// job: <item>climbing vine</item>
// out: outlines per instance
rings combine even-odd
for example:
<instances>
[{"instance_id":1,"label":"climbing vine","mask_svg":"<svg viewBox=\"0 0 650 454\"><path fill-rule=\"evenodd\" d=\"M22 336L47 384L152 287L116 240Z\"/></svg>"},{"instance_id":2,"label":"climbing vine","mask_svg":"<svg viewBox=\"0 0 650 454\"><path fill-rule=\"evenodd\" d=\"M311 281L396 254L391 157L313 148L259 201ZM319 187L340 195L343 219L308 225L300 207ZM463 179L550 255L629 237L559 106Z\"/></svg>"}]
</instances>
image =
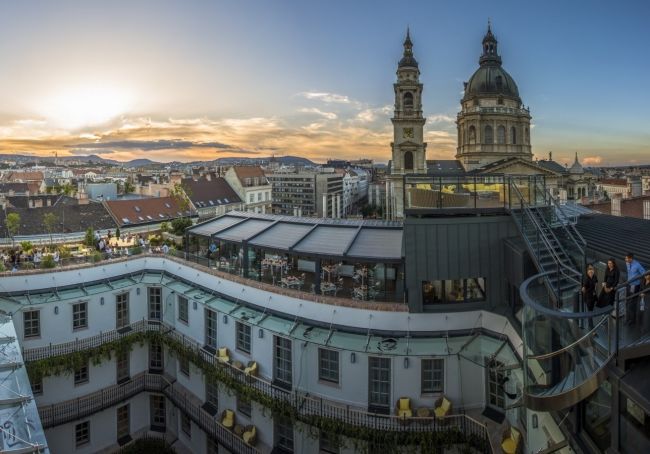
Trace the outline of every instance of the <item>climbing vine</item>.
<instances>
[{"instance_id":1,"label":"climbing vine","mask_svg":"<svg viewBox=\"0 0 650 454\"><path fill-rule=\"evenodd\" d=\"M231 394L235 394L242 399L256 401L262 408L265 415L270 412L274 419L279 419L300 428L301 423L309 427L308 435L313 438L318 438L322 434L326 435L331 443L344 446L344 439L350 440L356 452L373 452L378 449L385 453L398 452L434 452L436 448L450 448L455 445L465 446L460 452L490 452L488 440L476 434L466 434L454 426L446 430L423 430L411 431L384 430L372 427L356 425L343 420L315 414L301 414L299 410L300 397L289 394L282 398L274 397L241 381L226 367L219 364L215 365L208 361L200 354L200 350L160 331L147 331L128 334L116 340L106 342L99 346L63 355L55 356L29 362L25 365L31 381L38 382L44 377L72 374L75 370L88 364L99 365L105 360L110 360L113 355L132 350L135 344L142 346L147 342L154 342L164 344L172 356L180 360L189 361L202 371L206 380L220 384Z\"/></svg>"}]
</instances>

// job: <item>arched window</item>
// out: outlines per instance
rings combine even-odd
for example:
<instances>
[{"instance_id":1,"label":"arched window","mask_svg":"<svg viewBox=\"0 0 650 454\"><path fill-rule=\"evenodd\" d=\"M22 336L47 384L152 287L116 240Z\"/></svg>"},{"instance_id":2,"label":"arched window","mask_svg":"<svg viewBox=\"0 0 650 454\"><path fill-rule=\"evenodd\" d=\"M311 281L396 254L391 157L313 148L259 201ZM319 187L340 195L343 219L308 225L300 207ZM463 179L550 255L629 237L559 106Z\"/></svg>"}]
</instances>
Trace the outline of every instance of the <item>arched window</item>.
<instances>
[{"instance_id":1,"label":"arched window","mask_svg":"<svg viewBox=\"0 0 650 454\"><path fill-rule=\"evenodd\" d=\"M469 143L471 144L475 144L476 142L476 130L474 126L470 126L469 129Z\"/></svg>"},{"instance_id":2,"label":"arched window","mask_svg":"<svg viewBox=\"0 0 650 454\"><path fill-rule=\"evenodd\" d=\"M411 151L407 151L404 155L404 168L407 170L413 170L413 154Z\"/></svg>"},{"instance_id":3,"label":"arched window","mask_svg":"<svg viewBox=\"0 0 650 454\"><path fill-rule=\"evenodd\" d=\"M408 109L412 109L413 107L413 94L410 92L406 92L403 98L403 102L404 108Z\"/></svg>"},{"instance_id":4,"label":"arched window","mask_svg":"<svg viewBox=\"0 0 650 454\"><path fill-rule=\"evenodd\" d=\"M500 144L505 144L505 138L506 134L505 132L505 128L503 125L499 125L497 129L497 143Z\"/></svg>"},{"instance_id":5,"label":"arched window","mask_svg":"<svg viewBox=\"0 0 650 454\"><path fill-rule=\"evenodd\" d=\"M525 128L525 143L528 144L530 143L529 129L527 128Z\"/></svg>"},{"instance_id":6,"label":"arched window","mask_svg":"<svg viewBox=\"0 0 650 454\"><path fill-rule=\"evenodd\" d=\"M516 129L513 125L513 127L511 127L511 142L512 144L516 144L517 142L517 136Z\"/></svg>"},{"instance_id":7,"label":"arched window","mask_svg":"<svg viewBox=\"0 0 650 454\"><path fill-rule=\"evenodd\" d=\"M493 142L493 130L491 126L486 124L484 134L484 143L488 144L492 144Z\"/></svg>"}]
</instances>

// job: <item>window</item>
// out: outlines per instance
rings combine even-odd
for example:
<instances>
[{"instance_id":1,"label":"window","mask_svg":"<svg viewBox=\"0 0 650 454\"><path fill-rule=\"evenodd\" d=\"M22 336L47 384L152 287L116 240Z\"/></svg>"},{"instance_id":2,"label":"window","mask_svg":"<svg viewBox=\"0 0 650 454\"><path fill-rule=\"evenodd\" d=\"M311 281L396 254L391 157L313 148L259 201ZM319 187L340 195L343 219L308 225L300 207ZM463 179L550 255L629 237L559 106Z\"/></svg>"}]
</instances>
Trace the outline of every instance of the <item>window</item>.
<instances>
[{"instance_id":1,"label":"window","mask_svg":"<svg viewBox=\"0 0 650 454\"><path fill-rule=\"evenodd\" d=\"M149 348L149 367L150 371L154 372L158 372L162 371L164 367L163 356L163 348L161 343L155 342L151 342Z\"/></svg>"},{"instance_id":2,"label":"window","mask_svg":"<svg viewBox=\"0 0 650 454\"><path fill-rule=\"evenodd\" d=\"M390 406L391 374L391 364L389 358L377 357L369 357L369 366L368 370L369 376L369 403L370 411L385 412L389 410Z\"/></svg>"},{"instance_id":3,"label":"window","mask_svg":"<svg viewBox=\"0 0 650 454\"><path fill-rule=\"evenodd\" d=\"M218 387L217 382L210 381L210 379L206 377L206 400L205 398L206 404L210 407L205 410L212 414L216 414L218 407Z\"/></svg>"},{"instance_id":4,"label":"window","mask_svg":"<svg viewBox=\"0 0 650 454\"><path fill-rule=\"evenodd\" d=\"M164 396L156 395L150 395L150 421L151 429L159 431L165 431L166 423L166 417L165 400Z\"/></svg>"},{"instance_id":5,"label":"window","mask_svg":"<svg viewBox=\"0 0 650 454\"><path fill-rule=\"evenodd\" d=\"M32 310L23 312L24 330L24 339L31 338L40 337L40 311L36 310Z\"/></svg>"},{"instance_id":6,"label":"window","mask_svg":"<svg viewBox=\"0 0 650 454\"><path fill-rule=\"evenodd\" d=\"M74 383L75 385L79 385L87 383L89 381L89 377L88 364L86 364L74 370Z\"/></svg>"},{"instance_id":7,"label":"window","mask_svg":"<svg viewBox=\"0 0 650 454\"><path fill-rule=\"evenodd\" d=\"M90 441L90 421L85 421L75 425L75 446L78 447L88 444Z\"/></svg>"},{"instance_id":8,"label":"window","mask_svg":"<svg viewBox=\"0 0 650 454\"><path fill-rule=\"evenodd\" d=\"M257 200L258 202L262 200L262 193L260 192L261 193L257 193Z\"/></svg>"},{"instance_id":9,"label":"window","mask_svg":"<svg viewBox=\"0 0 650 454\"><path fill-rule=\"evenodd\" d=\"M321 432L319 440L319 454L339 454L340 450L339 446L339 442L334 434L329 434L329 436L327 432Z\"/></svg>"},{"instance_id":10,"label":"window","mask_svg":"<svg viewBox=\"0 0 650 454\"><path fill-rule=\"evenodd\" d=\"M150 320L161 320L162 287L148 287L147 291L148 291L149 317Z\"/></svg>"},{"instance_id":11,"label":"window","mask_svg":"<svg viewBox=\"0 0 650 454\"><path fill-rule=\"evenodd\" d=\"M484 143L488 144L492 144L493 142L493 130L491 126L487 125L485 126L484 139Z\"/></svg>"},{"instance_id":12,"label":"window","mask_svg":"<svg viewBox=\"0 0 650 454\"><path fill-rule=\"evenodd\" d=\"M189 322L188 299L184 297L180 296L178 298L178 319L183 322L185 323L189 323Z\"/></svg>"},{"instance_id":13,"label":"window","mask_svg":"<svg viewBox=\"0 0 650 454\"><path fill-rule=\"evenodd\" d=\"M499 125L497 128L497 143L500 144L505 144L505 128L503 125Z\"/></svg>"},{"instance_id":14,"label":"window","mask_svg":"<svg viewBox=\"0 0 650 454\"><path fill-rule=\"evenodd\" d=\"M217 348L217 313L214 311L205 308L205 341L206 345L215 349Z\"/></svg>"},{"instance_id":15,"label":"window","mask_svg":"<svg viewBox=\"0 0 650 454\"><path fill-rule=\"evenodd\" d=\"M339 384L339 352L334 350L319 348L319 379L321 380Z\"/></svg>"},{"instance_id":16,"label":"window","mask_svg":"<svg viewBox=\"0 0 650 454\"><path fill-rule=\"evenodd\" d=\"M42 377L39 378L37 382L36 379L30 380L31 384L32 392L34 396L43 394L43 382Z\"/></svg>"},{"instance_id":17,"label":"window","mask_svg":"<svg viewBox=\"0 0 650 454\"><path fill-rule=\"evenodd\" d=\"M190 376L190 362L188 358L184 357L179 357L179 366L180 372L184 375L188 377Z\"/></svg>"},{"instance_id":18,"label":"window","mask_svg":"<svg viewBox=\"0 0 650 454\"><path fill-rule=\"evenodd\" d=\"M525 128L525 143L528 144L530 143L529 130L528 128Z\"/></svg>"},{"instance_id":19,"label":"window","mask_svg":"<svg viewBox=\"0 0 650 454\"><path fill-rule=\"evenodd\" d=\"M412 109L414 104L413 95L411 92L406 92L403 97L404 103L404 108L407 109Z\"/></svg>"},{"instance_id":20,"label":"window","mask_svg":"<svg viewBox=\"0 0 650 454\"><path fill-rule=\"evenodd\" d=\"M121 383L130 379L130 353L128 349L116 352L116 375L117 383Z\"/></svg>"},{"instance_id":21,"label":"window","mask_svg":"<svg viewBox=\"0 0 650 454\"><path fill-rule=\"evenodd\" d=\"M276 336L274 336L274 342L275 346L274 351L274 377L275 381L279 386L291 389L292 385L292 348L291 340Z\"/></svg>"},{"instance_id":22,"label":"window","mask_svg":"<svg viewBox=\"0 0 650 454\"><path fill-rule=\"evenodd\" d=\"M517 142L517 134L515 126L511 127L511 142L512 144L516 144Z\"/></svg>"},{"instance_id":23,"label":"window","mask_svg":"<svg viewBox=\"0 0 650 454\"><path fill-rule=\"evenodd\" d=\"M116 328L119 329L125 327L129 324L129 293L123 293L116 296Z\"/></svg>"},{"instance_id":24,"label":"window","mask_svg":"<svg viewBox=\"0 0 650 454\"><path fill-rule=\"evenodd\" d=\"M449 304L461 302L478 302L485 301L486 297L485 286L485 278L468 278L466 279L457 279L430 281L422 281L422 297L423 305L427 305L445 303Z\"/></svg>"},{"instance_id":25,"label":"window","mask_svg":"<svg viewBox=\"0 0 650 454\"><path fill-rule=\"evenodd\" d=\"M253 203L254 201L254 193L250 193L249 196L249 203Z\"/></svg>"},{"instance_id":26,"label":"window","mask_svg":"<svg viewBox=\"0 0 650 454\"><path fill-rule=\"evenodd\" d=\"M444 359L439 358L435 359L421 359L421 394L440 393L444 392Z\"/></svg>"},{"instance_id":27,"label":"window","mask_svg":"<svg viewBox=\"0 0 650 454\"><path fill-rule=\"evenodd\" d=\"M251 326L247 325L240 322L236 322L236 348L241 351L248 353L250 353L251 349Z\"/></svg>"},{"instance_id":28,"label":"window","mask_svg":"<svg viewBox=\"0 0 650 454\"><path fill-rule=\"evenodd\" d=\"M183 413L181 413L181 429L184 434L189 438L191 438L191 422L190 417Z\"/></svg>"},{"instance_id":29,"label":"window","mask_svg":"<svg viewBox=\"0 0 650 454\"><path fill-rule=\"evenodd\" d=\"M279 448L285 452L293 453L294 448L293 429L293 425L285 421L279 420L275 422L274 428L275 436L275 446Z\"/></svg>"},{"instance_id":30,"label":"window","mask_svg":"<svg viewBox=\"0 0 650 454\"><path fill-rule=\"evenodd\" d=\"M251 400L249 399L244 398L240 397L237 397L237 411L250 418L251 416L252 411L252 407Z\"/></svg>"},{"instance_id":31,"label":"window","mask_svg":"<svg viewBox=\"0 0 650 454\"><path fill-rule=\"evenodd\" d=\"M118 444L122 440L126 438L130 438L130 425L129 404L127 404L117 408L117 413L116 415L117 419L116 423L117 429L117 436Z\"/></svg>"},{"instance_id":32,"label":"window","mask_svg":"<svg viewBox=\"0 0 650 454\"><path fill-rule=\"evenodd\" d=\"M471 144L475 144L476 142L476 130L474 126L473 125L469 127L469 143Z\"/></svg>"},{"instance_id":33,"label":"window","mask_svg":"<svg viewBox=\"0 0 650 454\"><path fill-rule=\"evenodd\" d=\"M218 442L209 437L206 437L207 443L206 450L206 454L218 454L219 452L219 446Z\"/></svg>"},{"instance_id":34,"label":"window","mask_svg":"<svg viewBox=\"0 0 650 454\"><path fill-rule=\"evenodd\" d=\"M404 168L408 170L412 170L413 168L413 153L410 151L408 151L404 153Z\"/></svg>"},{"instance_id":35,"label":"window","mask_svg":"<svg viewBox=\"0 0 650 454\"><path fill-rule=\"evenodd\" d=\"M82 302L75 304L74 303L72 307L73 317L73 330L82 329L88 327L87 310L87 302Z\"/></svg>"}]
</instances>

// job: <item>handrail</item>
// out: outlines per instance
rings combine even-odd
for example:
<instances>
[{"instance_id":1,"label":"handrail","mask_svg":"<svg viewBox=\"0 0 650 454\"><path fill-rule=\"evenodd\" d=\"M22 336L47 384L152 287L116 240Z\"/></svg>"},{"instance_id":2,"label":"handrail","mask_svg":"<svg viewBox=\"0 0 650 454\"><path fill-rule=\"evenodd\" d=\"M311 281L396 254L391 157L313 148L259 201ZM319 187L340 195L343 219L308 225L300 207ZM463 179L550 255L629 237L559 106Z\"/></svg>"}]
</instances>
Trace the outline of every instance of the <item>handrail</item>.
<instances>
[{"instance_id":1,"label":"handrail","mask_svg":"<svg viewBox=\"0 0 650 454\"><path fill-rule=\"evenodd\" d=\"M561 222L563 228L571 238L578 248L582 256L586 255L584 249L586 246L586 240L582 236L578 230L571 224L573 228L568 229L565 223ZM564 217L568 219L569 216L567 215L559 202L547 191L542 187L541 189L545 196L545 200L550 200L555 207L562 213ZM579 241L575 238L571 231L577 235ZM538 188L539 182L535 180L536 187Z\"/></svg>"},{"instance_id":2,"label":"handrail","mask_svg":"<svg viewBox=\"0 0 650 454\"><path fill-rule=\"evenodd\" d=\"M603 317L590 331L577 340L566 346L558 350L551 352L538 355L531 356L527 356L527 359L540 360L548 359L558 355L570 349L584 341L586 339L592 336L595 331L608 320L608 317Z\"/></svg>"},{"instance_id":3,"label":"handrail","mask_svg":"<svg viewBox=\"0 0 650 454\"><path fill-rule=\"evenodd\" d=\"M520 295L525 305L534 308L536 311L554 318L577 319L582 319L596 317L612 311L612 306L607 306L593 311L579 312L570 312L562 311L544 306L539 305L528 293L527 288L532 282L538 279L543 278L550 274L555 273L555 271L547 271L549 272L540 273L527 278L520 286Z\"/></svg>"},{"instance_id":4,"label":"handrail","mask_svg":"<svg viewBox=\"0 0 650 454\"><path fill-rule=\"evenodd\" d=\"M516 185L511 185L518 197L519 195L521 208L526 213L528 218L535 226L538 231L541 231L541 227L538 222L535 216L534 216L525 202L525 199L519 190ZM554 258L557 265L571 271L572 274L580 276L580 272L563 263L560 259L555 250L550 244L544 235L540 235L541 240ZM572 279L579 284L580 280L576 279L566 274L565 277ZM522 236L526 239L526 235ZM543 274L549 274L548 272Z\"/></svg>"}]
</instances>

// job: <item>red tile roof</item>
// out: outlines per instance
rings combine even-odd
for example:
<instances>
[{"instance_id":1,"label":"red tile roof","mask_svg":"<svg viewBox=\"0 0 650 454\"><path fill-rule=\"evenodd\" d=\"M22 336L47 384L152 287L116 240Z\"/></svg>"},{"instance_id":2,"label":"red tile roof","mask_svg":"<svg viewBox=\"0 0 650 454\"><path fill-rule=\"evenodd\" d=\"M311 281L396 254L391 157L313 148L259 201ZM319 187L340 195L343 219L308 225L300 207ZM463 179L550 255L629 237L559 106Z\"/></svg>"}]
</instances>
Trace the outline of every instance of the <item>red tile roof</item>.
<instances>
[{"instance_id":1,"label":"red tile roof","mask_svg":"<svg viewBox=\"0 0 650 454\"><path fill-rule=\"evenodd\" d=\"M182 213L177 201L172 197L160 197L156 198L149 198L107 201L102 202L120 227L124 226L153 223L169 220L185 215L190 215L189 211Z\"/></svg>"},{"instance_id":2,"label":"red tile roof","mask_svg":"<svg viewBox=\"0 0 650 454\"><path fill-rule=\"evenodd\" d=\"M225 205L236 203L241 203L240 198L227 182L224 178L212 178L211 180L201 179L200 180L186 179L182 180L182 185L186 190L190 199L196 208L200 208Z\"/></svg>"}]
</instances>

